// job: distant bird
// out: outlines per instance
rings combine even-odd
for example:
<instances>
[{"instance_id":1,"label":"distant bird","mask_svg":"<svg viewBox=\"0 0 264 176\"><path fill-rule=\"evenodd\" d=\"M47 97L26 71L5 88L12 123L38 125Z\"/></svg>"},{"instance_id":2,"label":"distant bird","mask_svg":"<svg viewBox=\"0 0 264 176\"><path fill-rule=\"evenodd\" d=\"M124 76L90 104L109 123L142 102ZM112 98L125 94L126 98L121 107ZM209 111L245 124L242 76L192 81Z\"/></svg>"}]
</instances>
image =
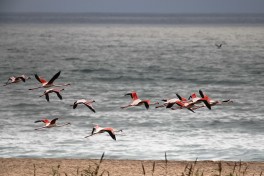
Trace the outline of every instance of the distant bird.
<instances>
[{"instance_id":1,"label":"distant bird","mask_svg":"<svg viewBox=\"0 0 264 176\"><path fill-rule=\"evenodd\" d=\"M76 101L75 101L73 105L70 106L73 106L73 109L77 109L76 108L78 104L83 104L89 108L89 109L95 113L96 112L92 105L93 102L95 102L95 100L88 100L84 99L80 99Z\"/></svg>"},{"instance_id":2,"label":"distant bird","mask_svg":"<svg viewBox=\"0 0 264 176\"><path fill-rule=\"evenodd\" d=\"M47 101L49 102L49 94L52 93L56 93L59 99L62 100L62 96L61 96L60 92L64 90L65 89L51 88L53 89L49 89L45 91L43 95L39 96L41 97L45 95Z\"/></svg>"},{"instance_id":3,"label":"distant bird","mask_svg":"<svg viewBox=\"0 0 264 176\"><path fill-rule=\"evenodd\" d=\"M220 44L215 44L215 45L219 50L222 46L222 43Z\"/></svg>"},{"instance_id":4,"label":"distant bird","mask_svg":"<svg viewBox=\"0 0 264 176\"><path fill-rule=\"evenodd\" d=\"M61 125L57 125L56 122L59 118L56 118L50 121L48 119L44 119L35 121L35 123L42 122L46 125L45 126L38 128L34 129L37 130L44 128L45 128L60 127L72 124L70 123L66 123Z\"/></svg>"},{"instance_id":5,"label":"distant bird","mask_svg":"<svg viewBox=\"0 0 264 176\"><path fill-rule=\"evenodd\" d=\"M30 90L32 90L42 88L48 88L53 86L56 87L67 86L71 84L60 84L62 85L56 84L58 85L52 83L59 77L59 76L61 72L60 70L59 72L54 75L49 81L47 81L44 79L40 77L36 74L35 73L35 77L42 85L38 87L29 89Z\"/></svg>"},{"instance_id":6,"label":"distant bird","mask_svg":"<svg viewBox=\"0 0 264 176\"><path fill-rule=\"evenodd\" d=\"M98 125L95 125L92 130L91 134L87 136L84 137L87 138L96 134L98 134L106 132L110 135L113 140L116 140L115 132L121 132L124 130L114 130L113 128L109 127L107 127L103 128Z\"/></svg>"},{"instance_id":7,"label":"distant bird","mask_svg":"<svg viewBox=\"0 0 264 176\"><path fill-rule=\"evenodd\" d=\"M8 81L2 86L6 86L13 83L17 83L21 81L25 82L26 80L31 79L30 77L23 75L17 77L13 76L9 77Z\"/></svg>"},{"instance_id":8,"label":"distant bird","mask_svg":"<svg viewBox=\"0 0 264 176\"><path fill-rule=\"evenodd\" d=\"M154 103L152 103L151 105L150 100L143 100L139 99L136 92L134 91L133 91L130 93L125 94L125 96L128 95L130 95L132 99L132 101L129 105L121 107L122 109L125 108L133 106L140 106L144 104L147 110L148 108L149 110L149 106L152 105L159 104L158 102Z\"/></svg>"}]
</instances>

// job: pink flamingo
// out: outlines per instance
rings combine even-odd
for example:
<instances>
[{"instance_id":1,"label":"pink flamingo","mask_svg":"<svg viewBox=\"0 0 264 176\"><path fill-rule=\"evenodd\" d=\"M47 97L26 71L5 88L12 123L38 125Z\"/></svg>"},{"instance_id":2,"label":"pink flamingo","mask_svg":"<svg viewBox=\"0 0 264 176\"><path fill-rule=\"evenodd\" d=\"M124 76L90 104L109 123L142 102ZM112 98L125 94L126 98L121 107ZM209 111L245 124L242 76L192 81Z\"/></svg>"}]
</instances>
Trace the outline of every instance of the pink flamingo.
<instances>
[{"instance_id":1,"label":"pink flamingo","mask_svg":"<svg viewBox=\"0 0 264 176\"><path fill-rule=\"evenodd\" d=\"M211 106L219 105L227 103L233 103L233 101L229 100L231 99L219 101L217 100L213 100L208 96L205 94L200 90L199 91L199 92L201 96L205 101L204 102L207 107L209 106L211 110Z\"/></svg>"},{"instance_id":2,"label":"pink flamingo","mask_svg":"<svg viewBox=\"0 0 264 176\"><path fill-rule=\"evenodd\" d=\"M111 127L107 127L103 128L98 125L95 125L92 130L91 134L87 136L84 137L87 138L96 134L100 134L106 132L110 135L113 140L116 140L115 132L121 132L124 130L116 130Z\"/></svg>"},{"instance_id":3,"label":"pink flamingo","mask_svg":"<svg viewBox=\"0 0 264 176\"><path fill-rule=\"evenodd\" d=\"M49 94L52 93L56 93L59 99L62 100L62 96L61 96L60 92L64 90L65 89L61 89L54 88L50 89L49 89L45 91L43 95L39 96L41 97L45 95L47 101L49 102Z\"/></svg>"},{"instance_id":4,"label":"pink flamingo","mask_svg":"<svg viewBox=\"0 0 264 176\"><path fill-rule=\"evenodd\" d=\"M82 99L75 101L73 105L70 106L73 106L73 109L77 109L76 108L78 104L83 104L87 107L92 111L95 113L96 112L92 105L93 102L95 102L95 100L89 100Z\"/></svg>"},{"instance_id":5,"label":"pink flamingo","mask_svg":"<svg viewBox=\"0 0 264 176\"><path fill-rule=\"evenodd\" d=\"M151 105L150 100L143 100L139 99L136 92L134 91L133 91L130 93L125 94L125 96L128 95L130 95L132 99L132 101L129 105L121 107L122 109L125 108L133 106L140 106L144 104L147 110L148 108L149 110L149 106L152 105L159 104L158 102L152 103Z\"/></svg>"},{"instance_id":6,"label":"pink flamingo","mask_svg":"<svg viewBox=\"0 0 264 176\"><path fill-rule=\"evenodd\" d=\"M172 106L178 102L184 101L183 102L187 101L187 99L183 97L182 97L178 94L176 92L176 97L177 95L178 99L177 98L169 99L165 99L161 100L164 101L164 104L160 106L155 107L157 108L166 106L166 108L172 108Z\"/></svg>"},{"instance_id":7,"label":"pink flamingo","mask_svg":"<svg viewBox=\"0 0 264 176\"><path fill-rule=\"evenodd\" d=\"M42 85L38 87L29 89L30 90L31 90L42 88L48 88L53 86L56 87L66 86L70 85L69 83L67 84L56 85L52 83L59 77L60 73L62 72L60 71L54 75L49 81L47 81L44 79L40 77L36 74L35 73L35 77Z\"/></svg>"},{"instance_id":8,"label":"pink flamingo","mask_svg":"<svg viewBox=\"0 0 264 176\"><path fill-rule=\"evenodd\" d=\"M24 75L22 75L17 77L13 76L9 77L8 81L2 86L6 86L13 83L17 83L21 81L25 82L27 79L31 79L31 78Z\"/></svg>"},{"instance_id":9,"label":"pink flamingo","mask_svg":"<svg viewBox=\"0 0 264 176\"><path fill-rule=\"evenodd\" d=\"M179 99L175 98L171 99L165 99L161 101L164 101L164 104L160 106L155 107L157 108L166 106L166 108L170 108L174 110L178 109L182 109L182 107L173 108L171 107L175 104L178 104L179 106L179 103L185 103L189 100L185 99L187 98L181 97L177 92L176 95L178 98Z\"/></svg>"},{"instance_id":10,"label":"pink flamingo","mask_svg":"<svg viewBox=\"0 0 264 176\"><path fill-rule=\"evenodd\" d=\"M57 125L56 122L58 119L59 118L56 118L50 121L48 119L44 119L35 121L35 123L42 122L46 125L45 126L38 128L34 129L37 130L45 128L60 127L72 124L70 123L66 123L61 125Z\"/></svg>"}]
</instances>

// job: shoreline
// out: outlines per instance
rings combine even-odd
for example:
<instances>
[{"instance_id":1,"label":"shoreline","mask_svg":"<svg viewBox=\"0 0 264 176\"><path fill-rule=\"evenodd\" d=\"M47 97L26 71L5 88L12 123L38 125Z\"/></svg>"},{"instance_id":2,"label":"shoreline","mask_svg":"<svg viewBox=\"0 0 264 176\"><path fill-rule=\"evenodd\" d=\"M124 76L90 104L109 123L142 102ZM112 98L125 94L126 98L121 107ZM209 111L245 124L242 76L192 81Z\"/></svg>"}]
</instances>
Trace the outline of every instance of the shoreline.
<instances>
[{"instance_id":1,"label":"shoreline","mask_svg":"<svg viewBox=\"0 0 264 176\"><path fill-rule=\"evenodd\" d=\"M92 173L96 173L105 175L118 176L127 176L150 175L156 176L165 175L171 176L178 175L180 176L193 174L194 175L212 176L219 175L242 175L246 176L248 175L252 176L253 175L257 176L264 175L264 161L214 161L210 160L194 161L186 161L162 160L123 160L103 159L100 164L100 159L72 159L38 158L0 158L0 176L11 176L34 175L38 176L55 175L78 175Z\"/></svg>"}]
</instances>

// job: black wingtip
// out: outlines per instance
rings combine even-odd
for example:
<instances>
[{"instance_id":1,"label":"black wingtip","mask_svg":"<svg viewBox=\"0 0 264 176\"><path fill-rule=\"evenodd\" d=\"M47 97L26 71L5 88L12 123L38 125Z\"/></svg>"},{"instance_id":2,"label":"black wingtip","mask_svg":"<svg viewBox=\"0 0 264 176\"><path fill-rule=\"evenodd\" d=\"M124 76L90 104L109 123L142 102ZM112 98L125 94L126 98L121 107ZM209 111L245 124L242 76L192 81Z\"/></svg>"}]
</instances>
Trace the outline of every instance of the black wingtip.
<instances>
[{"instance_id":1,"label":"black wingtip","mask_svg":"<svg viewBox=\"0 0 264 176\"><path fill-rule=\"evenodd\" d=\"M203 101L206 106L210 111L211 109L211 105L207 102L209 101L204 100L206 101Z\"/></svg>"},{"instance_id":2,"label":"black wingtip","mask_svg":"<svg viewBox=\"0 0 264 176\"><path fill-rule=\"evenodd\" d=\"M203 98L204 98L204 95L201 89L199 91L200 96Z\"/></svg>"},{"instance_id":3,"label":"black wingtip","mask_svg":"<svg viewBox=\"0 0 264 176\"><path fill-rule=\"evenodd\" d=\"M176 95L181 101L182 99L182 98L177 92Z\"/></svg>"}]
</instances>

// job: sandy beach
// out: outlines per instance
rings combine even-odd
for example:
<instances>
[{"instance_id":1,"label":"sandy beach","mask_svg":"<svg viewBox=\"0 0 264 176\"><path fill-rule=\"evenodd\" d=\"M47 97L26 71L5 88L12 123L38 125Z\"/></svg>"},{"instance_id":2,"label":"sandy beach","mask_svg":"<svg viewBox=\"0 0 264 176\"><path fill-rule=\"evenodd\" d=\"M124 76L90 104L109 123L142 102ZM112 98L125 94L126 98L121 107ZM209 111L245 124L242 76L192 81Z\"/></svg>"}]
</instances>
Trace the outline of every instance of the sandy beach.
<instances>
[{"instance_id":1,"label":"sandy beach","mask_svg":"<svg viewBox=\"0 0 264 176\"><path fill-rule=\"evenodd\" d=\"M109 160L107 159L102 161L99 167L98 174L117 176L128 176L151 175L157 176L164 175L170 176L179 175L202 175L206 176L223 175L251 175L259 176L263 174L264 170L264 162L259 162L219 161L167 161L167 165L165 160L155 160L157 161L149 160ZM66 175L71 176L82 175L95 175L96 167L100 162L100 160L81 159L44 159L22 158L0 158L0 176L25 176L34 175L38 176L59 175ZM154 170L152 169L154 164Z\"/></svg>"}]
</instances>

